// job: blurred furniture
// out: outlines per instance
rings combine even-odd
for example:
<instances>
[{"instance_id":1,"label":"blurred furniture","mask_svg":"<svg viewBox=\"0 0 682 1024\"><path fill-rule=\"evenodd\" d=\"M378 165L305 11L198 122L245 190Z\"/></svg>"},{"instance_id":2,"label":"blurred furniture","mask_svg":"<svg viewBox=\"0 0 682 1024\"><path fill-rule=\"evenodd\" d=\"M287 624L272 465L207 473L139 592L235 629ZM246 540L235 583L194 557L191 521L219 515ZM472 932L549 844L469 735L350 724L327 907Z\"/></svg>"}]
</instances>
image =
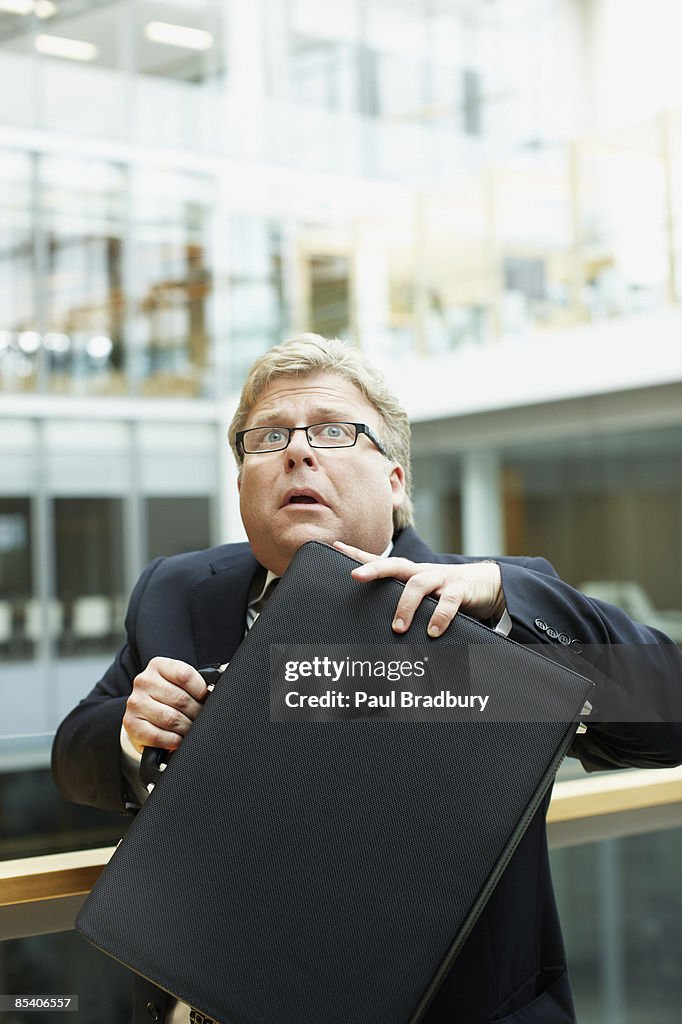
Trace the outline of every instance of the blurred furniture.
<instances>
[{"instance_id":1,"label":"blurred furniture","mask_svg":"<svg viewBox=\"0 0 682 1024\"><path fill-rule=\"evenodd\" d=\"M682 610L660 610L655 607L646 591L639 583L632 581L587 581L579 584L579 589L587 595L620 607L633 620L661 630L677 643L682 645Z\"/></svg>"},{"instance_id":2,"label":"blurred furniture","mask_svg":"<svg viewBox=\"0 0 682 1024\"><path fill-rule=\"evenodd\" d=\"M9 646L11 642L13 634L12 627L13 614L12 603L5 600L0 600L0 647L4 648Z\"/></svg>"},{"instance_id":3,"label":"blurred furniture","mask_svg":"<svg viewBox=\"0 0 682 1024\"><path fill-rule=\"evenodd\" d=\"M128 600L128 595L119 594L112 597L112 628L116 636L122 635L123 631L125 617L127 612Z\"/></svg>"},{"instance_id":4,"label":"blurred furniture","mask_svg":"<svg viewBox=\"0 0 682 1024\"><path fill-rule=\"evenodd\" d=\"M47 615L45 623L43 612L43 603L38 599L32 598L27 601L24 607L24 638L34 645L38 643L47 626L47 634L50 639L56 640L61 637L63 628L63 605L58 599L51 599L47 604Z\"/></svg>"},{"instance_id":5,"label":"blurred furniture","mask_svg":"<svg viewBox=\"0 0 682 1024\"><path fill-rule=\"evenodd\" d=\"M108 640L112 631L112 608L110 598L101 595L79 597L73 602L72 613L71 630L74 641L78 645L86 643Z\"/></svg>"}]
</instances>

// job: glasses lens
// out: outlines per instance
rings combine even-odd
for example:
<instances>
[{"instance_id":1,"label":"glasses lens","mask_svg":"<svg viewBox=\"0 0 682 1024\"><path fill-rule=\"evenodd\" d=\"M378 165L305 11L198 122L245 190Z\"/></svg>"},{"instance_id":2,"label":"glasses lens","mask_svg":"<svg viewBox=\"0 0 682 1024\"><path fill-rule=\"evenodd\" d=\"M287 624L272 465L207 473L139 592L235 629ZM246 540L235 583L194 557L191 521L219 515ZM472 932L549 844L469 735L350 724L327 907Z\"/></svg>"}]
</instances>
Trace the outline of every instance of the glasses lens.
<instances>
[{"instance_id":1,"label":"glasses lens","mask_svg":"<svg viewBox=\"0 0 682 1024\"><path fill-rule=\"evenodd\" d=\"M243 444L245 453L255 453L273 451L285 448L288 441L288 432L285 428L271 427L265 427L263 428L253 428L246 431L243 438Z\"/></svg>"},{"instance_id":2,"label":"glasses lens","mask_svg":"<svg viewBox=\"0 0 682 1024\"><path fill-rule=\"evenodd\" d=\"M357 432L354 424L343 422L331 422L327 423L316 424L308 428L308 436L312 445L318 447L346 447L351 446L355 443Z\"/></svg>"}]
</instances>

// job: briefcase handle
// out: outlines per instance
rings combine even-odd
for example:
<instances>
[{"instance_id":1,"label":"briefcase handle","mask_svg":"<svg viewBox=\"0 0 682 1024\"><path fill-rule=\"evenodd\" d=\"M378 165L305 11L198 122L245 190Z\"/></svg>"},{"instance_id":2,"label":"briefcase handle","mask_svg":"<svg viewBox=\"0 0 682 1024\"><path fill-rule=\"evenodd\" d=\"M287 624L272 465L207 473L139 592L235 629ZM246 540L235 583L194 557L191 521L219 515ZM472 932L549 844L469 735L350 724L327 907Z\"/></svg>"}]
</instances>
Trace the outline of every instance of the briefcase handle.
<instances>
[{"instance_id":1,"label":"briefcase handle","mask_svg":"<svg viewBox=\"0 0 682 1024\"><path fill-rule=\"evenodd\" d=\"M151 793L172 757L173 751L155 747L144 747L139 768L139 779L146 790ZM210 665L197 670L207 684L210 693L227 667L227 663L220 665Z\"/></svg>"}]
</instances>

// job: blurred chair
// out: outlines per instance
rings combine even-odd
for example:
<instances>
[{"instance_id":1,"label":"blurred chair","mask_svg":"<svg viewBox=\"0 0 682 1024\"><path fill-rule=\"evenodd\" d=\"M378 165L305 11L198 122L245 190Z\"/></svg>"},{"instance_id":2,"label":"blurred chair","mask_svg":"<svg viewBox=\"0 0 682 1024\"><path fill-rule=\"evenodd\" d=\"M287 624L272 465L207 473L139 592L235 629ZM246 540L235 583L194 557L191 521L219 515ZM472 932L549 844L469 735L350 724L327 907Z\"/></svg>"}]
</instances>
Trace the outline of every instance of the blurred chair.
<instances>
[{"instance_id":1,"label":"blurred chair","mask_svg":"<svg viewBox=\"0 0 682 1024\"><path fill-rule=\"evenodd\" d=\"M13 607L11 602L4 600L0 600L0 647L3 648L9 647L13 638Z\"/></svg>"},{"instance_id":2,"label":"blurred chair","mask_svg":"<svg viewBox=\"0 0 682 1024\"><path fill-rule=\"evenodd\" d=\"M32 645L36 645L44 633L43 610L42 602L36 599L29 599L24 606L24 636ZM47 611L47 630L49 638L56 640L61 638L63 627L63 605L58 599L52 599L48 602Z\"/></svg>"},{"instance_id":3,"label":"blurred chair","mask_svg":"<svg viewBox=\"0 0 682 1024\"><path fill-rule=\"evenodd\" d=\"M112 608L110 599L102 595L78 597L73 603L71 629L74 642L78 645L109 640L112 630Z\"/></svg>"},{"instance_id":4,"label":"blurred chair","mask_svg":"<svg viewBox=\"0 0 682 1024\"><path fill-rule=\"evenodd\" d=\"M632 581L587 581L580 584L579 589L587 595L616 605L635 621L660 629L678 644L682 644L682 610L660 610L655 607L646 591L639 583Z\"/></svg>"},{"instance_id":5,"label":"blurred chair","mask_svg":"<svg viewBox=\"0 0 682 1024\"><path fill-rule=\"evenodd\" d=\"M124 628L124 623L128 605L128 596L119 593L112 598L112 627L116 636L123 636Z\"/></svg>"}]
</instances>

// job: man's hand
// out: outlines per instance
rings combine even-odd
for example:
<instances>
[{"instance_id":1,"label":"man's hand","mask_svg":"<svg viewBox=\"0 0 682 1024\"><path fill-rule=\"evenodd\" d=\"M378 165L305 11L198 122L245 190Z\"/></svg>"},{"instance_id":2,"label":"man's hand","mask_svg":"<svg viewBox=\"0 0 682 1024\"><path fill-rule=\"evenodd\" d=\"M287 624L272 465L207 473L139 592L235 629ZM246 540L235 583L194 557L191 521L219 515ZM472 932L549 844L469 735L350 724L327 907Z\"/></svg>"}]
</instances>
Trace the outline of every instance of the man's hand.
<instances>
[{"instance_id":1,"label":"man's hand","mask_svg":"<svg viewBox=\"0 0 682 1024\"><path fill-rule=\"evenodd\" d=\"M403 633L409 628L416 610L425 596L430 595L438 598L438 604L428 624L429 636L438 636L446 629L459 609L480 620L501 618L505 608L505 602L499 566L494 562L478 562L459 565L428 563L416 563L404 558L379 556L337 541L333 546L364 564L352 570L352 577L362 582L382 578L391 577L407 583L398 603L392 625L394 632Z\"/></svg>"},{"instance_id":2,"label":"man's hand","mask_svg":"<svg viewBox=\"0 0 682 1024\"><path fill-rule=\"evenodd\" d=\"M155 656L143 671L135 677L132 692L127 702L123 725L134 747L141 753L146 745L170 750L176 749L198 715L209 691L203 679L196 669L182 661Z\"/></svg>"}]
</instances>

